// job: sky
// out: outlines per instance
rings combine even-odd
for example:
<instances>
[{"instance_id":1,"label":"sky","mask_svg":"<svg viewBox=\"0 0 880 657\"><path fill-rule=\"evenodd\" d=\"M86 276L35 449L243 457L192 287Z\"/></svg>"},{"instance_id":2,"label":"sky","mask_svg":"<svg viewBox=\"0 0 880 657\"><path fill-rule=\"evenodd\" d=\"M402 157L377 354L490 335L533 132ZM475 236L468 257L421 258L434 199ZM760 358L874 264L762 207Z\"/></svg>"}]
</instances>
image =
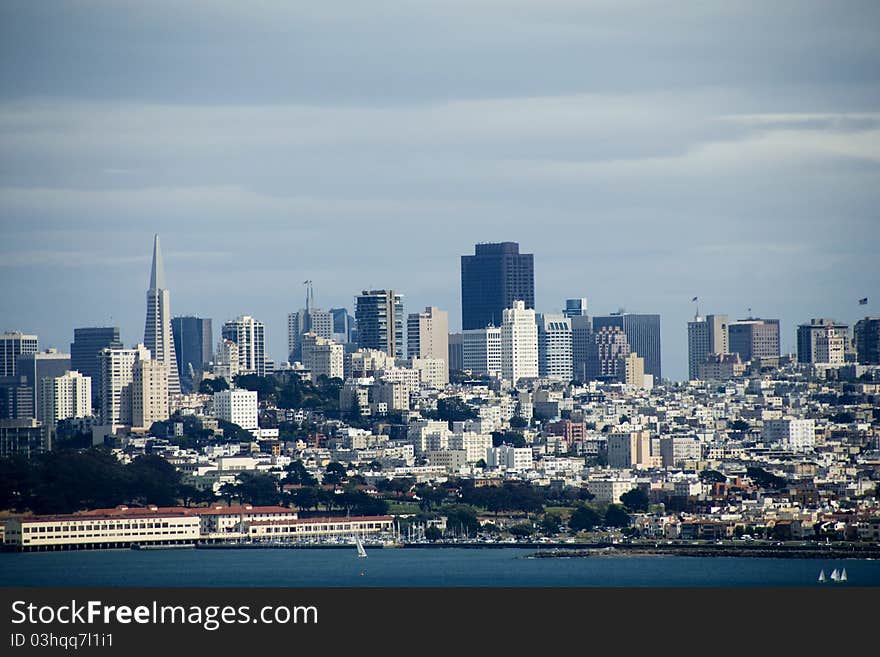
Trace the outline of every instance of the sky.
<instances>
[{"instance_id":1,"label":"sky","mask_svg":"<svg viewBox=\"0 0 880 657\"><path fill-rule=\"evenodd\" d=\"M286 361L286 315L304 306L304 280L312 279L318 307L352 306L360 289L391 288L403 293L406 313L434 305L449 311L451 330L460 328L460 259L476 242L515 241L535 256L536 308L547 313L561 310L567 297L587 297L590 314L625 311L661 313L663 375L679 380L687 377L687 324L699 296L701 312L781 318L783 351L794 351L796 325L817 316L853 323L880 302L880 2L706 1L689 5L648 1L503 0L270 2L204 1L6 0L0 7L0 328L38 333L41 346L68 350L75 326L119 325L126 345L142 341L152 235L161 234L172 313L212 317L217 335L221 322L246 313L265 322L269 355Z\"/></svg>"}]
</instances>

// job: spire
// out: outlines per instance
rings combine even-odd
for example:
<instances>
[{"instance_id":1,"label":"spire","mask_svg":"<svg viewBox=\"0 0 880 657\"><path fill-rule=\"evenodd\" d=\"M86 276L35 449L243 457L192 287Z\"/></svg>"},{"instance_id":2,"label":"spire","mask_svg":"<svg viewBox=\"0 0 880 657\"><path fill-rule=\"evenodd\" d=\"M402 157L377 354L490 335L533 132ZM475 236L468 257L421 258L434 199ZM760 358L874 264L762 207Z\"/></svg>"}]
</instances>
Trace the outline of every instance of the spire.
<instances>
[{"instance_id":1,"label":"spire","mask_svg":"<svg viewBox=\"0 0 880 657\"><path fill-rule=\"evenodd\" d=\"M164 267L161 255L159 236L155 233L154 240L152 262L150 282L150 290L165 289L165 282Z\"/></svg>"}]
</instances>

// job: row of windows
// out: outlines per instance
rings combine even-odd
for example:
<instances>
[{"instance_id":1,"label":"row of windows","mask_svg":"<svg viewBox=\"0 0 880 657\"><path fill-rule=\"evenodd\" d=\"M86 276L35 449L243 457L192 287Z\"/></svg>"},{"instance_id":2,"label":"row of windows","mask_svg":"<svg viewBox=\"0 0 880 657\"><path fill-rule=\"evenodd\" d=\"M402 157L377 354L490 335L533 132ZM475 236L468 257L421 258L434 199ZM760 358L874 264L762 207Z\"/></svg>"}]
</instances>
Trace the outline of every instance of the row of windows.
<instances>
[{"instance_id":1,"label":"row of windows","mask_svg":"<svg viewBox=\"0 0 880 657\"><path fill-rule=\"evenodd\" d=\"M77 525L71 526L62 525L54 526L45 526L32 527L26 526L22 528L23 533L47 533L75 531L123 530L138 529L169 528L169 522L150 522L144 523L118 522L116 523L98 524L81 526Z\"/></svg>"}]
</instances>

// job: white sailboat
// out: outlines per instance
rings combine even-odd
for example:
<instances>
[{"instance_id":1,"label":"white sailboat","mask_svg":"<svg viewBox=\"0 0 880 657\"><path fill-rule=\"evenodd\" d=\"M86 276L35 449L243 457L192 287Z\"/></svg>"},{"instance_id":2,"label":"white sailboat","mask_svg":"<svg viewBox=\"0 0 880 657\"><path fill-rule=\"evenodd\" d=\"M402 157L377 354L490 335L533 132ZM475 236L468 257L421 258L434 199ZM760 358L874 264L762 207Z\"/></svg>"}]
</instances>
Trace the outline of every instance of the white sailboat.
<instances>
[{"instance_id":1,"label":"white sailboat","mask_svg":"<svg viewBox=\"0 0 880 657\"><path fill-rule=\"evenodd\" d=\"M361 540L359 536L356 535L355 538L358 556L360 558L365 558L368 556Z\"/></svg>"},{"instance_id":2,"label":"white sailboat","mask_svg":"<svg viewBox=\"0 0 880 657\"><path fill-rule=\"evenodd\" d=\"M832 572L830 576L830 579L834 581L838 581L840 577L837 569L835 568Z\"/></svg>"},{"instance_id":3,"label":"white sailboat","mask_svg":"<svg viewBox=\"0 0 880 657\"><path fill-rule=\"evenodd\" d=\"M843 582L848 580L847 579L847 575L846 570L844 567L841 573L839 581Z\"/></svg>"},{"instance_id":4,"label":"white sailboat","mask_svg":"<svg viewBox=\"0 0 880 657\"><path fill-rule=\"evenodd\" d=\"M818 582L824 582L826 581L826 577L824 571L824 569L823 568L820 572L818 579Z\"/></svg>"}]
</instances>

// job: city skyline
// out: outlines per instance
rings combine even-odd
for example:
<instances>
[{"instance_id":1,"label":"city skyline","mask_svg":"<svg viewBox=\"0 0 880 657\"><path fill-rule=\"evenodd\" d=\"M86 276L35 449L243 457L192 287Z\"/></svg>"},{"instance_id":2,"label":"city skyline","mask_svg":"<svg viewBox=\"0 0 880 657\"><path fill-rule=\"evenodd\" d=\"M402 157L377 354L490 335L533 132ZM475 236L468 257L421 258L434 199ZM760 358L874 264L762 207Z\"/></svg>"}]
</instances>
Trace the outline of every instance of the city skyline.
<instances>
[{"instance_id":1,"label":"city skyline","mask_svg":"<svg viewBox=\"0 0 880 657\"><path fill-rule=\"evenodd\" d=\"M659 312L661 318L660 325L663 338L661 357L663 363L673 374L666 377L676 381L687 380L688 360L688 346L687 327L694 317L688 318L683 326L673 326L671 330ZM287 343L288 339L287 311L281 320L273 316L266 318L245 312L239 313L230 310L224 315L220 315L219 324L230 322L243 315L248 315L265 324L266 357L278 363L286 361L288 357ZM785 330L786 322L783 319L780 337L781 354L797 354L797 327L805 322L809 322L810 318L792 321L791 331L792 335L787 335ZM40 337L39 349L55 348L64 351L65 343L63 339L57 344L49 342L45 336L54 334L58 331L46 331L39 327L33 330L15 325L1 329L5 331L21 331L25 334L36 334ZM842 322L851 326L859 319L871 316L870 307L867 303L860 303L866 299L853 297L850 305L858 308L853 316L845 315L853 318ZM677 352L679 345L667 346L668 333L673 333L673 339L684 340L684 366L674 360L667 362L669 352ZM589 317L607 317L622 311L628 313L633 311L622 305L613 310L599 313L591 303L587 295L587 308ZM461 303L459 299L459 305L441 309L459 321L457 328L450 320L450 333L460 332ZM535 309L538 314L562 314L565 308L566 298L562 298L558 305L547 311L538 301ZM113 326L123 326L120 336L125 347L133 347L142 341L138 336L126 341L126 328L119 323ZM151 266L151 282L155 275L155 257L158 234L152 234L153 244L150 258ZM395 293L403 296L404 324L407 315L420 310L410 308L407 302L407 293L395 290ZM751 307L741 316L730 315L730 323L756 317ZM91 323L87 322L76 327L70 326L68 331L72 337L75 328L97 326L101 323L97 319ZM356 300L359 295L354 294L351 305L345 307L351 312L355 312ZM171 317L176 318L191 317L186 313L181 314L174 312ZM277 330L277 338L269 337L276 334L277 325L285 327L283 332ZM216 323L219 317L209 317L203 313L201 315ZM540 276L536 272L535 283L537 288ZM830 313L820 313L816 316L825 316L832 317ZM679 376L674 375L680 370L684 370L684 374ZM404 326L404 344L406 344L406 330ZM693 298L688 305L692 310ZM162 262L168 257L162 256ZM130 323L137 323L136 318ZM163 278L165 278L163 265ZM275 344L276 341L283 344Z\"/></svg>"},{"instance_id":2,"label":"city skyline","mask_svg":"<svg viewBox=\"0 0 880 657\"><path fill-rule=\"evenodd\" d=\"M677 380L687 375L687 341L683 334L697 294L706 313L780 318L783 352L793 351L795 326L814 317L832 317L851 326L864 314L854 300L876 296L880 281L873 245L880 242L878 164L880 137L880 50L876 46L877 3L801 3L798 10L756 2L703 4L698 11L674 11L660 5L517 0L514 12L488 0L434 7L428 17L394 1L381 18L357 2L310 9L283 4L253 8L224 0L212 12L163 1L140 7L101 1L54 6L52 22L35 3L4 3L0 23L12 35L0 63L0 318L4 327L39 333L42 345L65 348L74 327L119 325L127 346L141 333L146 245L154 232L162 235L174 314L211 317L216 325L244 313L264 320L271 358L284 359L287 314L301 308L301 280L314 280L317 307L349 307L360 290L392 287L405 295L406 312L432 305L448 310L451 329L460 326L460 260L477 242L511 240L535 256L535 310L559 313L566 298L588 297L591 315L625 309L662 315L663 374Z\"/></svg>"}]
</instances>

